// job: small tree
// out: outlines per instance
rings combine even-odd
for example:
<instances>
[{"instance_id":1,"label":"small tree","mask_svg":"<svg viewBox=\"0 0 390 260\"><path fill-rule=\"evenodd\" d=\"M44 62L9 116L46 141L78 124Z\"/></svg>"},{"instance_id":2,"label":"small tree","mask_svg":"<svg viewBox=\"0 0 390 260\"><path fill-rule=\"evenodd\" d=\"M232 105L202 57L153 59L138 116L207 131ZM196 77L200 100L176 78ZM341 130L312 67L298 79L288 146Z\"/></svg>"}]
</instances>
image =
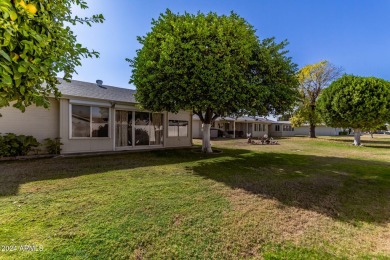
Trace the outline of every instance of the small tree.
<instances>
[{"instance_id":1,"label":"small tree","mask_svg":"<svg viewBox=\"0 0 390 260\"><path fill-rule=\"evenodd\" d=\"M362 131L365 131L369 133L372 139L373 137L374 139L374 133L379 130L387 131L385 130L387 130L387 126L383 124L380 125L368 128L363 128Z\"/></svg>"},{"instance_id":2,"label":"small tree","mask_svg":"<svg viewBox=\"0 0 390 260\"><path fill-rule=\"evenodd\" d=\"M182 109L191 111L198 116L204 125L202 151L207 152L212 152L210 141L210 129L212 121L221 115L244 114L267 114L271 112L280 113L289 108L295 100L297 83L295 76L297 66L291 62L290 58L285 57L286 53L283 49L287 42L276 44L272 38L259 41L252 26L236 14L232 13L228 16L219 16L215 13L191 15L187 13L183 15L175 14L168 10L152 23L152 31L145 36L137 38L144 47L137 51L137 56L132 60L128 60L133 68L130 82L135 84L137 88L136 98L144 108L154 111L166 110L175 113Z\"/></svg>"},{"instance_id":3,"label":"small tree","mask_svg":"<svg viewBox=\"0 0 390 260\"><path fill-rule=\"evenodd\" d=\"M361 77L350 75L346 75L341 78L333 82L328 88L324 90L320 98L319 103L320 111L325 122L329 125L335 127L354 128L354 145L361 145L360 141L361 129L371 129L390 121L390 82L380 79L372 77Z\"/></svg>"},{"instance_id":4,"label":"small tree","mask_svg":"<svg viewBox=\"0 0 390 260\"><path fill-rule=\"evenodd\" d=\"M56 86L59 82L56 77L59 72L64 72L64 79L69 80L75 71L76 66L81 65L80 61L82 57L98 57L98 52L90 51L78 43L75 35L67 24L85 23L89 24L104 21L103 15L95 15L90 18L73 17L71 13L71 4L77 5L83 9L88 8L86 2L79 0L49 1L25 0L1 1L0 3L0 13L1 17L0 26L1 45L0 56L0 107L8 106L11 102L15 102L13 106L24 111L26 106L33 104L40 106L49 107L48 96L53 93L56 97L60 95Z\"/></svg>"},{"instance_id":5,"label":"small tree","mask_svg":"<svg viewBox=\"0 0 390 260\"><path fill-rule=\"evenodd\" d=\"M300 100L294 115L291 120L294 127L298 127L304 123L308 122L310 127L310 138L316 138L315 129L316 125L322 121L319 115L316 102L322 91L325 88L334 80L341 76L342 69L335 66L327 61L322 61L315 64L305 66L299 71L298 76L300 91Z\"/></svg>"}]
</instances>

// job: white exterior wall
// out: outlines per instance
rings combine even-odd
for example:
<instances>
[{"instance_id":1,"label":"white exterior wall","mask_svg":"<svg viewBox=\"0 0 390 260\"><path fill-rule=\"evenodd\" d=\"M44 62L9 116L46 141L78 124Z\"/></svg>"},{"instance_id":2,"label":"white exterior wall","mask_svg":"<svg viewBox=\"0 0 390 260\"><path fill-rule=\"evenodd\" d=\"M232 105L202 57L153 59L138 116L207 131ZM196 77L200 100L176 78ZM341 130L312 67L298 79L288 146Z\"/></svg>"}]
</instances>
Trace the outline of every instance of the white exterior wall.
<instances>
[{"instance_id":1,"label":"white exterior wall","mask_svg":"<svg viewBox=\"0 0 390 260\"><path fill-rule=\"evenodd\" d=\"M307 126L300 126L302 127L297 127L294 129L295 135L308 136L309 136L309 127Z\"/></svg>"},{"instance_id":2,"label":"white exterior wall","mask_svg":"<svg viewBox=\"0 0 390 260\"><path fill-rule=\"evenodd\" d=\"M324 126L316 126L315 131L317 136L338 136L340 131L342 131L343 130L339 128L335 128ZM295 128L295 135L300 135L309 136L310 129L309 126L303 126Z\"/></svg>"},{"instance_id":3,"label":"white exterior wall","mask_svg":"<svg viewBox=\"0 0 390 260\"><path fill-rule=\"evenodd\" d=\"M33 105L26 108L26 110L24 113L17 109L11 106L2 108L0 110L2 117L0 117L0 133L4 134L7 133L12 133L20 135L30 135L36 138L40 143L46 138L54 138L59 137L59 102L54 99L50 99L50 108L46 109L42 107L37 107Z\"/></svg>"},{"instance_id":4,"label":"white exterior wall","mask_svg":"<svg viewBox=\"0 0 390 260\"><path fill-rule=\"evenodd\" d=\"M164 126L165 130L164 139L164 146L167 147L187 147L192 146L192 115L190 112L186 111L180 111L180 112L176 114L172 113L166 113L166 118ZM189 122L187 132L188 130L188 133L186 137L183 136L171 137L168 136L168 124L169 120L184 120Z\"/></svg>"},{"instance_id":5,"label":"white exterior wall","mask_svg":"<svg viewBox=\"0 0 390 260\"><path fill-rule=\"evenodd\" d=\"M257 137L262 137L266 134L268 135L269 124L261 123L253 123L252 125L253 129L252 133L252 137L259 138ZM256 129L255 125L257 124L262 125L264 125L265 131L255 131Z\"/></svg>"},{"instance_id":6,"label":"white exterior wall","mask_svg":"<svg viewBox=\"0 0 390 260\"><path fill-rule=\"evenodd\" d=\"M295 134L295 128L294 131L283 131L283 125L285 124L279 123L281 124L276 123L274 124L272 124L270 128L270 136L273 137L283 137L294 136ZM281 126L279 127L280 131L275 131L275 126L277 125Z\"/></svg>"},{"instance_id":7,"label":"white exterior wall","mask_svg":"<svg viewBox=\"0 0 390 260\"><path fill-rule=\"evenodd\" d=\"M193 120L192 123L192 138L202 138L202 125L201 121L197 120Z\"/></svg>"}]
</instances>

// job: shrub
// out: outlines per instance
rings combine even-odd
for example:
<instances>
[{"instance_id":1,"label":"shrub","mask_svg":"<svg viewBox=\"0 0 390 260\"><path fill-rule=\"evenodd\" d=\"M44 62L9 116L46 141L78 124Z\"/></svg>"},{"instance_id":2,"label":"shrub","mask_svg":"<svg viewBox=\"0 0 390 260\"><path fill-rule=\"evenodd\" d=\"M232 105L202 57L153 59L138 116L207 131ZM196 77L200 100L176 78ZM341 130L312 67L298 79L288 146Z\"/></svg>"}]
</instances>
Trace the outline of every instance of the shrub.
<instances>
[{"instance_id":1,"label":"shrub","mask_svg":"<svg viewBox=\"0 0 390 260\"><path fill-rule=\"evenodd\" d=\"M30 152L33 147L38 147L40 143L32 136L18 135L12 133L8 133L4 135L0 135L0 157L4 157L21 156L26 155Z\"/></svg>"},{"instance_id":2,"label":"shrub","mask_svg":"<svg viewBox=\"0 0 390 260\"><path fill-rule=\"evenodd\" d=\"M60 154L61 150L61 145L63 145L63 143L61 143L61 138L58 137L53 139L48 138L44 139L44 144L46 149L49 154Z\"/></svg>"}]
</instances>

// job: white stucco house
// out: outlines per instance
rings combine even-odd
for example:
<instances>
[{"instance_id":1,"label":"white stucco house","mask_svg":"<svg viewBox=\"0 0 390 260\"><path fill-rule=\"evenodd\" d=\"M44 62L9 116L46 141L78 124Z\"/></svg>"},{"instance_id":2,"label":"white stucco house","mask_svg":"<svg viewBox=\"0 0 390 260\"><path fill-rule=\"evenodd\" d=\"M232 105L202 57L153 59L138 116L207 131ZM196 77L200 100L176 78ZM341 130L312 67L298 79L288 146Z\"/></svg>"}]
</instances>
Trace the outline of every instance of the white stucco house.
<instances>
[{"instance_id":1,"label":"white stucco house","mask_svg":"<svg viewBox=\"0 0 390 260\"><path fill-rule=\"evenodd\" d=\"M74 80L69 83L60 79L58 87L63 96L57 100L50 97L50 109L32 106L27 107L25 114L12 107L5 107L0 109L1 116L0 121L0 133L10 133L32 135L40 141L46 138L53 138L60 137L63 144L62 154L76 153L146 149L157 149L173 147L192 147L192 115L190 111L181 111L176 114L166 112L154 113L138 109L133 90L103 85L102 80L95 83L82 82Z\"/></svg>"},{"instance_id":2,"label":"white stucco house","mask_svg":"<svg viewBox=\"0 0 390 260\"><path fill-rule=\"evenodd\" d=\"M294 129L290 121L274 121L271 126L270 131L270 136L273 137L280 137L293 136L296 134Z\"/></svg>"},{"instance_id":3,"label":"white stucco house","mask_svg":"<svg viewBox=\"0 0 390 260\"><path fill-rule=\"evenodd\" d=\"M266 134L271 137L305 136L309 136L309 125L307 124L294 128L290 121L275 121L260 117L255 117L243 116L238 118L226 117L221 117L216 119L212 126L211 133L212 138L220 137L235 138L245 137L250 133L255 138L264 136ZM325 125L318 125L316 128L316 136L337 136L344 129L329 127ZM193 138L202 138L202 124L198 116L194 114L193 119L193 131L192 129Z\"/></svg>"},{"instance_id":4,"label":"white stucco house","mask_svg":"<svg viewBox=\"0 0 390 260\"><path fill-rule=\"evenodd\" d=\"M271 130L271 126L274 121L266 119L267 118L257 117L242 116L237 118L229 117L218 117L212 125L211 132L211 137L214 138L218 137L237 138L247 137L247 134L251 134L253 138L265 136L263 135L267 134L268 136ZM202 138L202 123L197 115L193 115L193 131L192 129L193 138Z\"/></svg>"}]
</instances>

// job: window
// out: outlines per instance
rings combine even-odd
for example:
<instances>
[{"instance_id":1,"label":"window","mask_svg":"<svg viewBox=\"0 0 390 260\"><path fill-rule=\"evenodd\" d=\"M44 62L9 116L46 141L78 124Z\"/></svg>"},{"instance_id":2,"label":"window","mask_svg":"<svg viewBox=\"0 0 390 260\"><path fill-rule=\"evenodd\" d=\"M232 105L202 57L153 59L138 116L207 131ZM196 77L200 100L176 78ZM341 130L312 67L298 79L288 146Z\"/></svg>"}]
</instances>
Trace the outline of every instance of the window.
<instances>
[{"instance_id":1,"label":"window","mask_svg":"<svg viewBox=\"0 0 390 260\"><path fill-rule=\"evenodd\" d=\"M168 136L171 137L179 136L178 130L179 131L178 125L178 121L176 120L169 120L168 129Z\"/></svg>"},{"instance_id":2,"label":"window","mask_svg":"<svg viewBox=\"0 0 390 260\"><path fill-rule=\"evenodd\" d=\"M134 143L135 146L156 145L163 145L163 114L161 113L137 112L116 110L116 133L115 137L116 141L116 146L120 147L127 146L133 146Z\"/></svg>"},{"instance_id":3,"label":"window","mask_svg":"<svg viewBox=\"0 0 390 260\"><path fill-rule=\"evenodd\" d=\"M132 132L133 126L132 117L133 113L132 112L116 110L116 131L115 136L116 146L120 147L125 146L132 146Z\"/></svg>"},{"instance_id":4,"label":"window","mask_svg":"<svg viewBox=\"0 0 390 260\"><path fill-rule=\"evenodd\" d=\"M188 135L188 121L176 120L169 120L168 129L168 136L171 137L178 137L176 136L183 137L187 137Z\"/></svg>"},{"instance_id":5,"label":"window","mask_svg":"<svg viewBox=\"0 0 390 260\"><path fill-rule=\"evenodd\" d=\"M152 113L154 114L150 114L151 121L150 128L150 140L149 144L152 145L162 145L163 143L163 114L159 113Z\"/></svg>"},{"instance_id":6,"label":"window","mask_svg":"<svg viewBox=\"0 0 390 260\"><path fill-rule=\"evenodd\" d=\"M80 105L72 105L72 137L83 137L87 138L92 137L109 137L109 108L101 107L96 107Z\"/></svg>"},{"instance_id":7,"label":"window","mask_svg":"<svg viewBox=\"0 0 390 260\"><path fill-rule=\"evenodd\" d=\"M150 135L149 124L150 122L149 113L145 112L135 112L135 144L136 146L143 145L149 145L149 133Z\"/></svg>"},{"instance_id":8,"label":"window","mask_svg":"<svg viewBox=\"0 0 390 260\"><path fill-rule=\"evenodd\" d=\"M108 132L109 113L109 109L107 108L95 107L91 107L92 121L92 137L107 137L109 136Z\"/></svg>"},{"instance_id":9,"label":"window","mask_svg":"<svg viewBox=\"0 0 390 260\"><path fill-rule=\"evenodd\" d=\"M290 126L292 125L283 125L283 131L294 131L294 129Z\"/></svg>"},{"instance_id":10,"label":"window","mask_svg":"<svg viewBox=\"0 0 390 260\"><path fill-rule=\"evenodd\" d=\"M280 131L280 125L275 125L275 131Z\"/></svg>"},{"instance_id":11,"label":"window","mask_svg":"<svg viewBox=\"0 0 390 260\"><path fill-rule=\"evenodd\" d=\"M254 127L254 131L258 131L259 132L263 131L264 133L265 129L265 125L263 124L255 124Z\"/></svg>"}]
</instances>

